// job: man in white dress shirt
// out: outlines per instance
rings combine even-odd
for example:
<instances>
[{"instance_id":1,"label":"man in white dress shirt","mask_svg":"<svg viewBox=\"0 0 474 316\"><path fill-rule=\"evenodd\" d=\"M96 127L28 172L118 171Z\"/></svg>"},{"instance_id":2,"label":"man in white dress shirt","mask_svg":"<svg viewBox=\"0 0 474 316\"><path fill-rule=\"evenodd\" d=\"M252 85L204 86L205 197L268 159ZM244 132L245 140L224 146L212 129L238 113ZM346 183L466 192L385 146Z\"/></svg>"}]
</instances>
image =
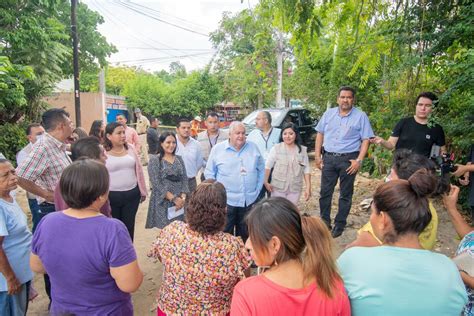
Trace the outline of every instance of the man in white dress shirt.
<instances>
[{"instance_id":1,"label":"man in white dress shirt","mask_svg":"<svg viewBox=\"0 0 474 316\"><path fill-rule=\"evenodd\" d=\"M189 120L185 119L179 119L176 126L177 136L177 145L176 154L181 156L184 162L188 179L188 183L190 192L191 193L195 190L197 185L196 178L199 171L203 165L203 158L200 145L198 141L191 137L191 124Z\"/></svg>"}]
</instances>

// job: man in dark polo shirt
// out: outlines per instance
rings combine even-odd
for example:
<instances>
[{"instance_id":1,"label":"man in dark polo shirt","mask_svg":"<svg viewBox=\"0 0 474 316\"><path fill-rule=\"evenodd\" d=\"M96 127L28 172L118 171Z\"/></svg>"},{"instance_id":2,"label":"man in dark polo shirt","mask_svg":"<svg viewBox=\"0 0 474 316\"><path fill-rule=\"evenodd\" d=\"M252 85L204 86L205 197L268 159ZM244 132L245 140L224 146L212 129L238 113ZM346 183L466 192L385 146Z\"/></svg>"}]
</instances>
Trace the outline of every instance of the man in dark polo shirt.
<instances>
[{"instance_id":1,"label":"man in dark polo shirt","mask_svg":"<svg viewBox=\"0 0 474 316\"><path fill-rule=\"evenodd\" d=\"M437 101L437 96L431 92L423 92L416 98L416 110L414 116L401 119L394 128L391 135L387 141L382 138L377 136L372 139L371 143L377 144L389 149L408 149L415 153L423 155L429 158L440 154L439 149L432 153L433 144L441 147L441 153L446 152L445 147L445 134L443 128L438 124L433 124L433 126L429 126L428 121L433 107L433 103Z\"/></svg>"},{"instance_id":2,"label":"man in dark polo shirt","mask_svg":"<svg viewBox=\"0 0 474 316\"><path fill-rule=\"evenodd\" d=\"M149 128L148 126L147 133L148 154L156 154L158 153L158 149L160 145L159 142L159 133L158 129L160 122L157 117L152 117L150 124L151 124Z\"/></svg>"}]
</instances>

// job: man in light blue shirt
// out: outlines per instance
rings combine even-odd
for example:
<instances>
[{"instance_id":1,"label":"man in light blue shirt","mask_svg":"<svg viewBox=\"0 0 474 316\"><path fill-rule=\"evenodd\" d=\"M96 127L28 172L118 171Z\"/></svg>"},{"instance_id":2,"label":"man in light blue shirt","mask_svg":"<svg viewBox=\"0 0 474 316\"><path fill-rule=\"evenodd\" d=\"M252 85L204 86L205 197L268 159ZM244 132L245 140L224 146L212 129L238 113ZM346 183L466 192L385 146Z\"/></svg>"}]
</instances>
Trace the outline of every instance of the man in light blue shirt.
<instances>
[{"instance_id":1,"label":"man in light blue shirt","mask_svg":"<svg viewBox=\"0 0 474 316\"><path fill-rule=\"evenodd\" d=\"M245 126L240 122L231 122L229 129L229 140L216 144L211 151L206 165L205 174L205 179L214 179L223 184L226 189L227 195L227 223L224 231L233 234L235 229L235 236L241 236L244 242L248 237L247 227L245 223L245 216L257 200L263 185L264 169L264 160L258 148L254 143L246 141L245 130Z\"/></svg>"},{"instance_id":2,"label":"man in light blue shirt","mask_svg":"<svg viewBox=\"0 0 474 316\"><path fill-rule=\"evenodd\" d=\"M199 142L190 136L191 132L191 124L189 120L185 119L179 119L176 129L177 133L177 144L176 155L180 155L183 159L185 166L188 179L188 185L191 194L196 188L197 184L196 180L196 176L202 167L203 163L203 159L201 150Z\"/></svg>"},{"instance_id":3,"label":"man in light blue shirt","mask_svg":"<svg viewBox=\"0 0 474 316\"><path fill-rule=\"evenodd\" d=\"M332 235L335 239L342 234L346 225L346 220L351 208L354 182L357 173L367 152L370 138L375 137L366 114L353 106L355 99L355 90L350 87L340 87L337 100L338 107L328 109L324 114L316 127L317 133L315 149L315 163L317 168L322 170L320 198L319 200L321 217L330 229L332 228L330 216L333 192L339 178L340 186L339 209L335 219ZM324 154L321 153L324 146Z\"/></svg>"},{"instance_id":4,"label":"man in light blue shirt","mask_svg":"<svg viewBox=\"0 0 474 316\"><path fill-rule=\"evenodd\" d=\"M271 114L267 111L260 111L257 115L255 121L256 129L250 132L247 138L247 140L256 144L260 151L262 155L265 163L272 147L280 142L281 129L271 126L272 118ZM268 192L264 186L263 186L259 196L259 198L263 198ZM269 181L271 181L271 173L270 175Z\"/></svg>"},{"instance_id":5,"label":"man in light blue shirt","mask_svg":"<svg viewBox=\"0 0 474 316\"><path fill-rule=\"evenodd\" d=\"M272 119L271 114L267 111L262 111L257 114L255 122L256 128L249 133L247 140L255 143L258 147L265 161L266 160L271 149L274 145L279 143L281 131L279 128L271 127Z\"/></svg>"}]
</instances>

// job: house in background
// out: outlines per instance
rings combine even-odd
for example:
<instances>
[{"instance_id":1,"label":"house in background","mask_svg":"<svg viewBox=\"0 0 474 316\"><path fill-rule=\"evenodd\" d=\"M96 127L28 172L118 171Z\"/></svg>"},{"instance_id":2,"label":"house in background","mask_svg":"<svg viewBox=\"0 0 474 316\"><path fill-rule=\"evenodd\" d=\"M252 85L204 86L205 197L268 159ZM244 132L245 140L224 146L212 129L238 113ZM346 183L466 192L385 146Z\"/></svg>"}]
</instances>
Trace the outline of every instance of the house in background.
<instances>
[{"instance_id":1,"label":"house in background","mask_svg":"<svg viewBox=\"0 0 474 316\"><path fill-rule=\"evenodd\" d=\"M102 120L107 123L115 121L116 114L124 114L131 124L130 115L124 97L106 94L99 92L83 92L80 94L81 114L81 126L88 132L94 120ZM60 82L55 89L51 96L43 98L43 100L52 107L59 108L64 108L70 115L71 120L75 123L76 122L75 113L75 104L72 80L67 79Z\"/></svg>"}]
</instances>

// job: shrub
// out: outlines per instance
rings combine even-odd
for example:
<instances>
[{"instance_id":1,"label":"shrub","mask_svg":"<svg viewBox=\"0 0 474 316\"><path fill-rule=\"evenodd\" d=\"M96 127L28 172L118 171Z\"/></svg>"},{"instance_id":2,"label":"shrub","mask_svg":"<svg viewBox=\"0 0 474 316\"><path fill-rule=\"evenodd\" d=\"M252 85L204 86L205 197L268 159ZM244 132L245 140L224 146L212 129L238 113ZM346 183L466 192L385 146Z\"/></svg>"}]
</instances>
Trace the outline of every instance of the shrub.
<instances>
[{"instance_id":1,"label":"shrub","mask_svg":"<svg viewBox=\"0 0 474 316\"><path fill-rule=\"evenodd\" d=\"M28 142L26 135L25 129L23 124L15 124L7 123L0 126L0 152L16 166L16 153L22 149Z\"/></svg>"}]
</instances>

